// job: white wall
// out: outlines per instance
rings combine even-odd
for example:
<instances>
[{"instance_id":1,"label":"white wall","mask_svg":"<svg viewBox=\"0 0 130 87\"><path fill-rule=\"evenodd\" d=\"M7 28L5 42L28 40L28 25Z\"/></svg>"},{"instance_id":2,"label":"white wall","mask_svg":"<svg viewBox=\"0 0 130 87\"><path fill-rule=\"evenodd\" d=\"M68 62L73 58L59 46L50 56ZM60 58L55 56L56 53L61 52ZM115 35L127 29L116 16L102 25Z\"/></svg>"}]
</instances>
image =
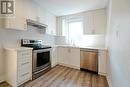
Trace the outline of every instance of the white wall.
<instances>
[{"instance_id":1,"label":"white wall","mask_svg":"<svg viewBox=\"0 0 130 87\"><path fill-rule=\"evenodd\" d=\"M45 34L42 33L41 30L38 29L30 26L29 25L27 31L23 31L8 29L9 30L5 29L0 29L0 83L3 79L4 81L4 63L5 65L6 61L4 61L3 51L3 47L19 47L20 45L19 40L23 38L26 39L39 39L43 40L43 44L52 45L56 44L55 43L55 37L51 35ZM56 17L52 14L41 8L34 2L32 2L32 0L30 0L29 4L30 2L30 4L34 4L40 11L42 13L41 15L41 19L39 20L48 25L47 32L48 33L52 34L56 33L51 31L53 30L56 30Z\"/></svg>"},{"instance_id":2,"label":"white wall","mask_svg":"<svg viewBox=\"0 0 130 87\"><path fill-rule=\"evenodd\" d=\"M108 37L107 39L109 51L108 68L108 77L110 78L112 85L112 87L130 87L130 0L110 0L109 8L108 10L109 14L108 30Z\"/></svg>"}]
</instances>

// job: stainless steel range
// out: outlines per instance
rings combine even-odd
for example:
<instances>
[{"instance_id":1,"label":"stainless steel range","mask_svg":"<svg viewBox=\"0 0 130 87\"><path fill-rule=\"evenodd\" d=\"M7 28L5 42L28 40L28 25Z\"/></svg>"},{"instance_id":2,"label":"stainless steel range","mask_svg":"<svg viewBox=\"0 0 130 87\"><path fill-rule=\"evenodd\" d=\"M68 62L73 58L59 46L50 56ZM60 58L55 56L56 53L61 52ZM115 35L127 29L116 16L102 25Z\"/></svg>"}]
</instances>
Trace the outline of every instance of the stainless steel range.
<instances>
[{"instance_id":1,"label":"stainless steel range","mask_svg":"<svg viewBox=\"0 0 130 87\"><path fill-rule=\"evenodd\" d=\"M51 60L50 62L51 56L51 47L49 46L42 45L42 40L34 40L22 39L21 42L21 46L24 47L29 47L33 48L33 56L32 61L33 65L32 63L33 67L32 65L33 75L33 79L35 79L42 75L46 72L50 70L51 68Z\"/></svg>"}]
</instances>

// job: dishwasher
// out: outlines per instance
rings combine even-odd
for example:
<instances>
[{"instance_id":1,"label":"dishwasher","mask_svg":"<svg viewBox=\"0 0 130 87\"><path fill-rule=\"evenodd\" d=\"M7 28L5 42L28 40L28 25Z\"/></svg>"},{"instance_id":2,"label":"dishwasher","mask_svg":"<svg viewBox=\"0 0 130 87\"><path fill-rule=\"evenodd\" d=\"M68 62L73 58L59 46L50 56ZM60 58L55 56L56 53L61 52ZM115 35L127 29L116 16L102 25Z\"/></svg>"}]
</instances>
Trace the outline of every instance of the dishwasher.
<instances>
[{"instance_id":1,"label":"dishwasher","mask_svg":"<svg viewBox=\"0 0 130 87\"><path fill-rule=\"evenodd\" d=\"M98 73L98 50L94 49L90 49L82 48L80 50L80 69L82 70L86 70L91 71L97 73Z\"/></svg>"}]
</instances>

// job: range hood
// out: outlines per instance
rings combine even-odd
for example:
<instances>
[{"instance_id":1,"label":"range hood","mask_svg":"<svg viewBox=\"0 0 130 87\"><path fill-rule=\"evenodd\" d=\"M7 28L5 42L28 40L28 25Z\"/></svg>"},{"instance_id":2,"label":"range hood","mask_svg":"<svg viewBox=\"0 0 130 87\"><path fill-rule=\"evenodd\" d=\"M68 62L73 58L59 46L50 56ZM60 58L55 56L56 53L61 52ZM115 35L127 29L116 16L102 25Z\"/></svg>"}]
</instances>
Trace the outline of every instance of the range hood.
<instances>
[{"instance_id":1,"label":"range hood","mask_svg":"<svg viewBox=\"0 0 130 87\"><path fill-rule=\"evenodd\" d=\"M25 20L27 21L27 25L33 26L39 28L39 29L43 29L47 28L47 25L40 23L40 22L29 19Z\"/></svg>"}]
</instances>

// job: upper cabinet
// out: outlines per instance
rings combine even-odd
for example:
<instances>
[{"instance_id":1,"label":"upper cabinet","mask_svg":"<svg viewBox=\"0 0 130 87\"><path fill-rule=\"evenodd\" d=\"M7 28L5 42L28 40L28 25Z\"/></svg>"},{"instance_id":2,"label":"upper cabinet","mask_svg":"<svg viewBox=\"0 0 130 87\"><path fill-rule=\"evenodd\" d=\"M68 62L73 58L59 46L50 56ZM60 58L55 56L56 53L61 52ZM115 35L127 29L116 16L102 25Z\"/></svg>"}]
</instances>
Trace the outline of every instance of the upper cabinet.
<instances>
[{"instance_id":1,"label":"upper cabinet","mask_svg":"<svg viewBox=\"0 0 130 87\"><path fill-rule=\"evenodd\" d=\"M7 29L5 28L10 29L24 30L28 29L27 28L26 17L26 13L24 12L25 8L25 6L24 8L25 0L21 1L23 0L15 0L15 10L14 8L15 12L15 13L13 17L7 18L2 18L0 21L0 28L2 28Z\"/></svg>"},{"instance_id":2,"label":"upper cabinet","mask_svg":"<svg viewBox=\"0 0 130 87\"><path fill-rule=\"evenodd\" d=\"M85 34L105 34L106 26L106 13L105 9L98 9L100 10L96 10L84 13L84 31L83 29L84 33Z\"/></svg>"},{"instance_id":3,"label":"upper cabinet","mask_svg":"<svg viewBox=\"0 0 130 87\"><path fill-rule=\"evenodd\" d=\"M52 14L47 11L43 8L41 7L35 2L31 0L15 0L15 13L14 17L6 18L1 18L0 21L0 28L5 29L10 29L23 30L27 30L27 19L30 19L39 23L44 24L49 26L46 28L46 32L47 34L56 35L56 17Z\"/></svg>"},{"instance_id":4,"label":"upper cabinet","mask_svg":"<svg viewBox=\"0 0 130 87\"><path fill-rule=\"evenodd\" d=\"M86 12L88 13L84 13L83 24L83 33L86 34L92 34L94 32L94 28L93 24L94 26L93 20L93 16L92 12Z\"/></svg>"}]
</instances>

